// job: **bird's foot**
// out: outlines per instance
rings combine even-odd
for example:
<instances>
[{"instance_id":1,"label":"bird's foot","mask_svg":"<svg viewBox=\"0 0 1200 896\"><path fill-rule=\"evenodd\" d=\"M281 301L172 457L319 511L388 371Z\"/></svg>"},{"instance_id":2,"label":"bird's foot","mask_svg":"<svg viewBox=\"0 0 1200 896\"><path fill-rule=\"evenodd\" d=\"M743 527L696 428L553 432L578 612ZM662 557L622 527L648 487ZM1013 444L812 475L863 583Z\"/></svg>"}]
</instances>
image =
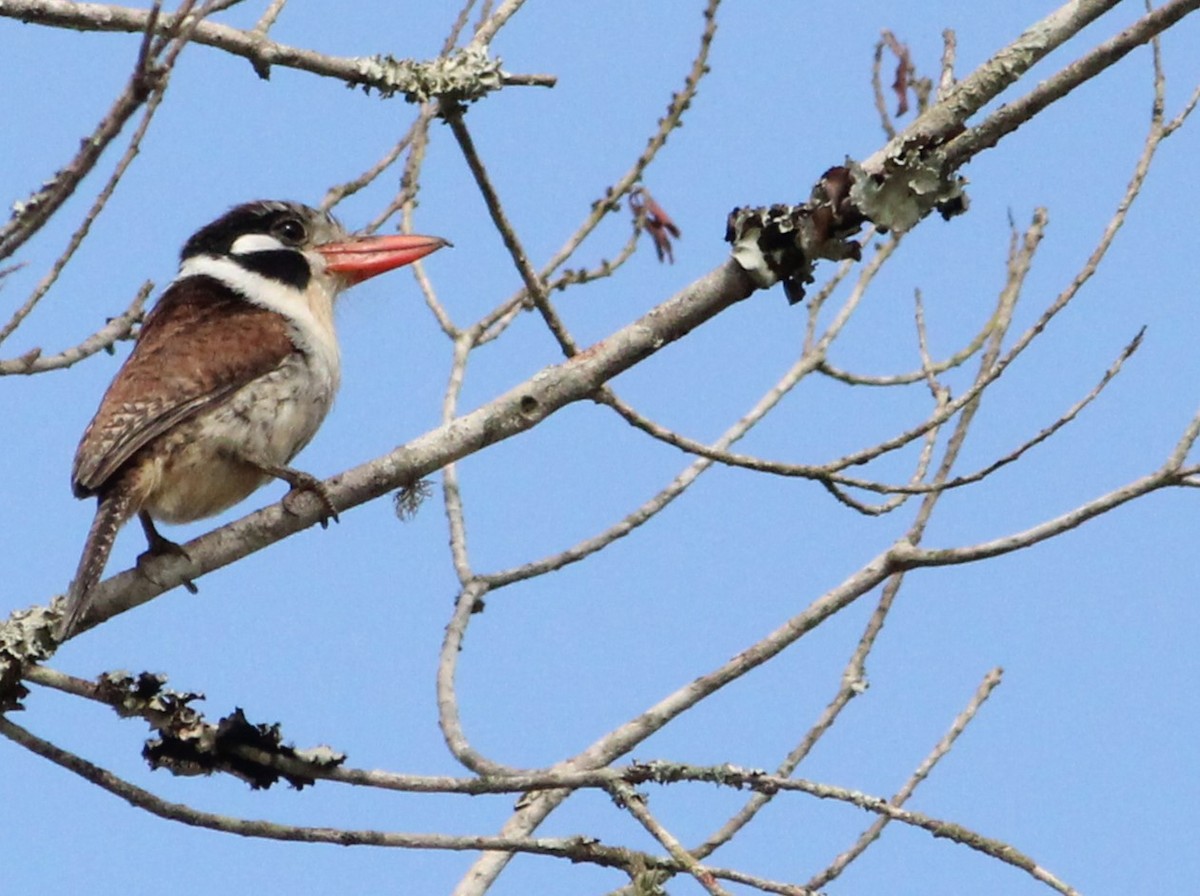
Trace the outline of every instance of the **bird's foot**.
<instances>
[{"instance_id":1,"label":"bird's foot","mask_svg":"<svg viewBox=\"0 0 1200 896\"><path fill-rule=\"evenodd\" d=\"M287 476L279 476L288 482L291 487L288 493L284 497L282 502L286 511L295 515L299 515L299 510L294 506L298 495L308 492L317 498L321 505L322 511L319 521L322 528L327 528L330 518L335 522L339 522L339 517L329 492L323 482L310 474L290 469Z\"/></svg>"},{"instance_id":2,"label":"bird's foot","mask_svg":"<svg viewBox=\"0 0 1200 896\"><path fill-rule=\"evenodd\" d=\"M143 516L141 520L148 544L147 550L138 556L136 563L138 569L141 574L156 585L164 585L152 575L147 568L147 563L157 557L170 556L179 557L191 564L192 559L187 550L181 545L161 535L154 526L149 517ZM181 584L190 594L198 594L198 588L192 580L185 578Z\"/></svg>"},{"instance_id":3,"label":"bird's foot","mask_svg":"<svg viewBox=\"0 0 1200 896\"><path fill-rule=\"evenodd\" d=\"M339 521L338 514L328 489L320 479L308 473L289 467L265 462L242 453L238 459L256 468L265 474L289 483L290 489L282 501L285 511L293 515L301 515L301 509L295 503L301 493L307 492L315 496L320 503L322 511L319 521L323 529L328 527L328 520Z\"/></svg>"}]
</instances>

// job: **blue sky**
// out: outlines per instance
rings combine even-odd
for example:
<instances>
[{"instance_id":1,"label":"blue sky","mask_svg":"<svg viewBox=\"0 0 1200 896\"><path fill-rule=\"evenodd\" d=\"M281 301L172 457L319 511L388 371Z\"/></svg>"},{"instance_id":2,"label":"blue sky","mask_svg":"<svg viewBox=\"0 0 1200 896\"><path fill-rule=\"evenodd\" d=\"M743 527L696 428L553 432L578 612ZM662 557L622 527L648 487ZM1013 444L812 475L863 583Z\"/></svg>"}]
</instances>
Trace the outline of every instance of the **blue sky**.
<instances>
[{"instance_id":1,"label":"blue sky","mask_svg":"<svg viewBox=\"0 0 1200 896\"><path fill-rule=\"evenodd\" d=\"M1191 829L1197 774L1195 494L1156 494L1032 550L976 565L911 573L868 666L870 685L799 770L801 777L885 795L897 789L945 731L990 668L1004 666L1005 682L909 806L1008 841L1084 893L1189 892L1200 872ZM558 761L765 635L886 547L911 522L911 508L877 520L851 514L814 484L716 468L653 522L584 563L494 594L471 627L458 675L464 723L477 748L499 761L530 768ZM456 589L439 495L410 522L398 523L386 499L350 511L330 530L311 529L199 581L199 596L174 591L69 643L52 666L86 678L108 669L161 670L178 690L202 690L212 719L242 706L254 721L277 721L296 745L333 744L357 767L459 774L438 733L433 671ZM736 205L798 201L824 169L882 145L868 80L872 48L882 27L908 42L923 74L935 74L943 27L957 30L961 75L1054 7L1048 3L739 3L721 9L710 77L645 182L683 230L674 266L657 264L648 246L614 279L561 295L558 308L582 344L601 338L722 262L725 214ZM963 457L964 472L1007 452L1083 396L1143 324L1147 340L1116 382L1076 422L1013 467L942 502L928 532L929 546L957 546L1023 529L1157 468L1200 403L1193 236L1195 124L1167 140L1140 200L1096 280L988 395ZM261 82L245 62L198 45L187 49L142 152L75 262L0 357L72 345L123 309L144 279L168 283L183 240L230 205L260 196L311 201L374 162L407 127L412 108L285 68ZM1003 280L1009 215L1022 227L1040 205L1051 218L1017 321L1026 326L1072 277L1116 205L1141 148L1152 101L1149 52L1140 50L969 165L971 212L916 228L832 353L837 365L880 375L916 367L911 296L923 292L934 356L952 353L986 320ZM529 4L494 41L508 71L556 74L556 89L507 89L470 108L467 123L534 264L548 258L641 149L696 52L700 6L617 2ZM236 838L154 819L6 741L0 743L0 866L11 892L134 894L169 887L182 896L206 891L447 893L470 865L471 855L305 846ZM460 464L472 559L481 571L503 568L555 552L610 525L659 490L688 463L597 406L581 404ZM5 466L2 611L48 601L70 578L93 509L70 496L68 469L77 440L126 348L70 369L1 384ZM254 793L234 779L172 778L139 759L145 725L38 688L16 722L171 800L241 817L386 830L493 834L508 816L513 799L382 794L334 785ZM345 374L337 406L297 465L326 477L388 451L437 424L451 349L403 272L359 286L339 307ZM5 202L19 200L54 171L105 110L131 68L137 37L55 31L0 19L8 78L0 173ZM640 746L634 757L773 768L830 700L874 602L870 596ZM696 438L713 439L775 382L797 355L807 316L777 289L758 294L615 382L617 392L657 420ZM455 241L425 267L455 321L468 324L513 293L519 283L447 128L435 126L415 228ZM815 382L804 384L738 447L767 457L820 463L919 420L926 402ZM1021 894L1046 891L1023 872L895 824L828 892ZM439 4L289 5L271 36L331 54L434 55L456 10ZM871 817L795 794L774 805L714 862L801 883L851 843ZM503 340L474 354L460 406L471 410L561 357L537 316L526 314ZM650 790L651 807L686 844L708 836L744 797L698 786ZM492 892L602 893L623 882L620 873L523 856ZM656 849L631 819L595 793L576 796L540 830ZM37 283L99 185L96 177L17 259L27 263L0 291L0 319ZM1196 22L1186 21L1165 40L1169 115L1200 80ZM1128 2L1037 68L1011 99L1138 15ZM395 191L397 173L337 209L351 227L361 226ZM602 227L572 267L615 255L629 227L623 215ZM183 541L280 498L272 485L220 519L168 532ZM119 539L109 570L127 569L143 546L136 526ZM221 20L252 25L263 3L244 3ZM675 880L672 895L701 892L692 880Z\"/></svg>"}]
</instances>

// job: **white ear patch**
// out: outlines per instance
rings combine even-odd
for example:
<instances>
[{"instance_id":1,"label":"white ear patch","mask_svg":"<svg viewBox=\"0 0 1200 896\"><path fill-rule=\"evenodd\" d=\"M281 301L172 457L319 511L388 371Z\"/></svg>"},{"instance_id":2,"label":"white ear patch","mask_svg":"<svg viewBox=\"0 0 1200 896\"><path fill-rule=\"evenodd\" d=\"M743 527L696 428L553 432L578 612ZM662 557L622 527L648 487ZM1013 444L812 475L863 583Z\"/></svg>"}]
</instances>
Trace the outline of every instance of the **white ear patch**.
<instances>
[{"instance_id":1,"label":"white ear patch","mask_svg":"<svg viewBox=\"0 0 1200 896\"><path fill-rule=\"evenodd\" d=\"M259 233L251 233L238 237L233 243L230 249L230 254L237 255L243 255L266 251L274 251L291 248L286 246L278 239L272 235Z\"/></svg>"}]
</instances>

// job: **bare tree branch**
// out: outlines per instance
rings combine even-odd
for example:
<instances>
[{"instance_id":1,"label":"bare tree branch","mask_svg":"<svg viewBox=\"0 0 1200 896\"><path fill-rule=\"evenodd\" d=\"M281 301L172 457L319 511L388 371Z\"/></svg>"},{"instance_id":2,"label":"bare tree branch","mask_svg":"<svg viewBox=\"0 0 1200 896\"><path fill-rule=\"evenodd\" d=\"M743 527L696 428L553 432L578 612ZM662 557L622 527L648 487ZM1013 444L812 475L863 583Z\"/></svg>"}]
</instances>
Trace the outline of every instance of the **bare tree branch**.
<instances>
[{"instance_id":1,"label":"bare tree branch","mask_svg":"<svg viewBox=\"0 0 1200 896\"><path fill-rule=\"evenodd\" d=\"M281 66L341 80L349 84L373 88L387 95L417 87L417 83L406 69L397 67L397 61L384 57L336 57L267 40L256 30L244 31L214 22L198 23L191 40L197 43L213 47L249 60L257 73L268 72L272 66ZM165 14L153 23L145 10L98 3L76 2L72 0L0 0L0 16L46 25L85 31L143 32L152 24L156 33L163 33L174 27L176 18ZM554 86L556 78L549 75L519 75L499 72L496 86Z\"/></svg>"}]
</instances>

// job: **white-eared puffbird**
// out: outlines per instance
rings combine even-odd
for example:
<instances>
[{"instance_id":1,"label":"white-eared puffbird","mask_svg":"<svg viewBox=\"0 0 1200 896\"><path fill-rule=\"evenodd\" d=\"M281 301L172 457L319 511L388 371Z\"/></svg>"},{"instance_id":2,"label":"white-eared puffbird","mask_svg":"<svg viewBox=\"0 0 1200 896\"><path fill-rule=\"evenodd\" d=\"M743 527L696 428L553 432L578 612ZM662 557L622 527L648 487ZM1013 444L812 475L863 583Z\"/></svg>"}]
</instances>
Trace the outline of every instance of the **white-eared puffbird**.
<instances>
[{"instance_id":1,"label":"white-eared puffbird","mask_svg":"<svg viewBox=\"0 0 1200 896\"><path fill-rule=\"evenodd\" d=\"M96 497L99 501L57 633L62 641L82 623L120 527L137 514L153 551L182 550L157 533L153 520L180 523L210 517L236 504L274 477L318 495L329 517L337 513L319 480L287 465L313 437L330 408L340 381L339 350L333 322L334 299L345 289L372 276L413 262L448 244L440 238L412 235L353 237L329 214L295 202L257 201L237 206L193 235L182 248L180 270L143 322L133 350L114 378L78 446L71 474L76 497Z\"/></svg>"}]
</instances>

